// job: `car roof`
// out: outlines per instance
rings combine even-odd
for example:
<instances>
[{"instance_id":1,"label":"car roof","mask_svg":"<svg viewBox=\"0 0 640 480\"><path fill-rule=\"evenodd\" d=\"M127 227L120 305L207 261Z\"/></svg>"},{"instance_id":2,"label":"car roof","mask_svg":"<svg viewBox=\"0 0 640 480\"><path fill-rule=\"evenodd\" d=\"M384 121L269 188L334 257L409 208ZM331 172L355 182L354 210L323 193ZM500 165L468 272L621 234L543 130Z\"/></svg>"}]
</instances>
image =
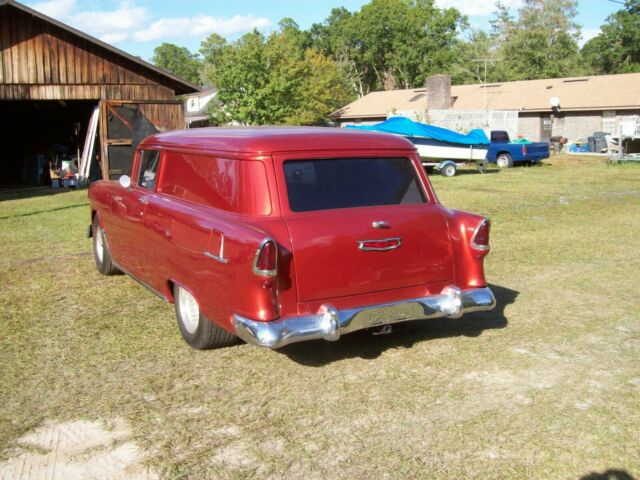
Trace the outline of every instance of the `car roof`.
<instances>
[{"instance_id":1,"label":"car roof","mask_svg":"<svg viewBox=\"0 0 640 480\"><path fill-rule=\"evenodd\" d=\"M410 141L398 135L376 132L326 127L213 127L171 131L152 135L141 142L139 147L152 146L170 146L182 148L249 153L265 154L282 151L338 150L359 149L416 149Z\"/></svg>"}]
</instances>

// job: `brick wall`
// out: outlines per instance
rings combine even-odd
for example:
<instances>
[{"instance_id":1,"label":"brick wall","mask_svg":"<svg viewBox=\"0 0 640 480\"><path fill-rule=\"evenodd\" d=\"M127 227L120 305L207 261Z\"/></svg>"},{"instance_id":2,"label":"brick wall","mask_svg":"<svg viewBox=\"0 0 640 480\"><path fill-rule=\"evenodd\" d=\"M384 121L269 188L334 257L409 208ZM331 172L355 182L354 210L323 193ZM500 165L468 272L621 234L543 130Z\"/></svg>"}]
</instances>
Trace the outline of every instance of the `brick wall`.
<instances>
[{"instance_id":1,"label":"brick wall","mask_svg":"<svg viewBox=\"0 0 640 480\"><path fill-rule=\"evenodd\" d=\"M602 111L596 111L592 112L567 112L561 113L555 117L553 123L552 136L562 136L567 138L571 141L575 141L581 139L585 140L596 131L601 131L602 125Z\"/></svg>"},{"instance_id":2,"label":"brick wall","mask_svg":"<svg viewBox=\"0 0 640 480\"><path fill-rule=\"evenodd\" d=\"M603 118L602 111L588 111L586 112L563 112L555 115L552 128L551 136L562 136L567 138L571 141L575 141L581 139L585 140L596 131L603 131ZM518 120L518 134L533 141L540 141L540 130L542 113L524 113L520 112ZM618 121L632 118L640 114L640 110L617 110L615 116L615 124L617 128Z\"/></svg>"},{"instance_id":3,"label":"brick wall","mask_svg":"<svg viewBox=\"0 0 640 480\"><path fill-rule=\"evenodd\" d=\"M532 141L540 141L540 127L541 125L540 114L536 113L520 113L518 119L518 135L522 137L526 138Z\"/></svg>"}]
</instances>

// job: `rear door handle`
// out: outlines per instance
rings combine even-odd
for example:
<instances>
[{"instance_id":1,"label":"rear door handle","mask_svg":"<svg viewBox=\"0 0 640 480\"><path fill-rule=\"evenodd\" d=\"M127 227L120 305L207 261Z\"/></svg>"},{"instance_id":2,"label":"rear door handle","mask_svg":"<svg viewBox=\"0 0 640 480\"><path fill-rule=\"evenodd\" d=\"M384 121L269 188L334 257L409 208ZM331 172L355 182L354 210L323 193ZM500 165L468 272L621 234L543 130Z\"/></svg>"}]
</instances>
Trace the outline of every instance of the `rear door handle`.
<instances>
[{"instance_id":1,"label":"rear door handle","mask_svg":"<svg viewBox=\"0 0 640 480\"><path fill-rule=\"evenodd\" d=\"M138 199L141 204L146 205L150 202L149 201L146 197L139 197L139 199Z\"/></svg>"}]
</instances>

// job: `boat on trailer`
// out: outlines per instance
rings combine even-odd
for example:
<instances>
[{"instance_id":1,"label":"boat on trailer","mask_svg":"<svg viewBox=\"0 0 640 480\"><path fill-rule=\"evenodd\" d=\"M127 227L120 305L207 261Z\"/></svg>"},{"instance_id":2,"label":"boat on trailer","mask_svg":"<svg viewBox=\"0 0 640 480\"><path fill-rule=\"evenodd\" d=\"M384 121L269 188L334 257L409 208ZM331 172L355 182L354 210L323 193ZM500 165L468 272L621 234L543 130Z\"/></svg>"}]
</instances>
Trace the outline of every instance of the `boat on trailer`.
<instances>
[{"instance_id":1,"label":"boat on trailer","mask_svg":"<svg viewBox=\"0 0 640 480\"><path fill-rule=\"evenodd\" d=\"M466 135L436 126L418 123L407 118L398 116L390 118L384 122L375 125L357 126L351 126L347 127L400 135L408 139L415 145L424 167L438 168L444 176L451 176L455 175L458 163L465 162L479 162L479 171L484 165L490 142L483 130L479 129L472 130Z\"/></svg>"}]
</instances>

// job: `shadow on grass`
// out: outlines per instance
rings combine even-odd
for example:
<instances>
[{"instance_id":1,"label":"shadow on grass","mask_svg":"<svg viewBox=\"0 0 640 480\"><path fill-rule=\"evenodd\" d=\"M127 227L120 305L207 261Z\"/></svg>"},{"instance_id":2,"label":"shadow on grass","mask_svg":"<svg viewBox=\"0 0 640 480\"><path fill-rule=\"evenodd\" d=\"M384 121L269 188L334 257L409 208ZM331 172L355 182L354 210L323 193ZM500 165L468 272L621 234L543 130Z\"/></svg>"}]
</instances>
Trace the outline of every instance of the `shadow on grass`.
<instances>
[{"instance_id":1,"label":"shadow on grass","mask_svg":"<svg viewBox=\"0 0 640 480\"><path fill-rule=\"evenodd\" d=\"M459 169L456 174L456 176L475 175L485 175L496 174L500 173L500 169L488 169L481 173L477 169L473 169L467 168L469 169Z\"/></svg>"},{"instance_id":2,"label":"shadow on grass","mask_svg":"<svg viewBox=\"0 0 640 480\"><path fill-rule=\"evenodd\" d=\"M45 213L81 207L87 207L90 203L80 203L82 204L77 204L46 209L12 215L0 216L0 220L24 217Z\"/></svg>"},{"instance_id":3,"label":"shadow on grass","mask_svg":"<svg viewBox=\"0 0 640 480\"><path fill-rule=\"evenodd\" d=\"M483 331L491 329L502 329L508 325L508 321L504 314L505 307L515 302L519 292L503 287L495 285L490 285L498 303L494 311L470 313L457 320L444 318L431 320L421 320L394 325L392 334L375 336L367 331L361 331L346 335L336 342L320 341L303 342L286 346L276 351L288 356L292 360L303 365L318 367L337 361L357 357L367 359L373 359L378 357L386 350L396 348L411 348L414 344L427 340L461 336L476 337L481 335Z\"/></svg>"},{"instance_id":4,"label":"shadow on grass","mask_svg":"<svg viewBox=\"0 0 640 480\"><path fill-rule=\"evenodd\" d=\"M40 186L18 185L0 185L0 202L5 201L50 196L72 192L78 189L64 188L53 188L50 186Z\"/></svg>"},{"instance_id":5,"label":"shadow on grass","mask_svg":"<svg viewBox=\"0 0 640 480\"><path fill-rule=\"evenodd\" d=\"M579 478L581 480L635 480L635 478L625 470L617 469L608 469L605 471L600 473L598 472L592 472Z\"/></svg>"}]
</instances>

